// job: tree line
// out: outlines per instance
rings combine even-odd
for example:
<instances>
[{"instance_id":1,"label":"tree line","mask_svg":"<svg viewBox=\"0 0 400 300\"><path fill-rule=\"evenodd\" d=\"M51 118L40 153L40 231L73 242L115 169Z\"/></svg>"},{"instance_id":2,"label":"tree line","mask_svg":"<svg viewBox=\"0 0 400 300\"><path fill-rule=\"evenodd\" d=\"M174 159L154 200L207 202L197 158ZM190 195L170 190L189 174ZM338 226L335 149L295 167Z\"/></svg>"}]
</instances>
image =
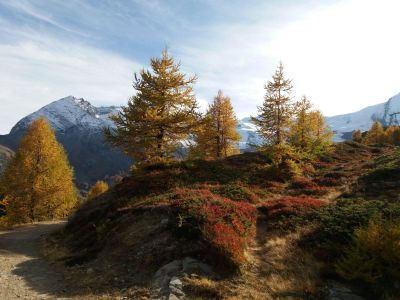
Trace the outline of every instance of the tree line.
<instances>
[{"instance_id":1,"label":"tree line","mask_svg":"<svg viewBox=\"0 0 400 300\"><path fill-rule=\"evenodd\" d=\"M176 156L176 152L184 139L189 145L189 151L188 158L205 159L218 159L239 153L239 146L240 136L237 130L237 120L229 97L219 90L213 101L204 114L199 113L198 106L193 90L197 77L188 77L180 71L180 63L176 63L165 49L160 58L152 58L150 62L151 70L142 69L135 77L133 85L137 92L119 114L111 117L115 124L115 128L106 128L105 133L109 142L120 148L134 159L136 167L174 160ZM323 115L317 110L313 110L311 102L304 95L300 101L293 101L291 94L293 87L290 80L285 78L283 66L281 62L272 78L264 87L266 91L263 104L258 110L258 116L252 117L252 121L257 127L257 131L264 143L256 146L262 149L273 148L273 151L282 151L283 147L273 146L284 146L304 156L315 155L329 148L331 144L332 132L327 128Z\"/></svg>"},{"instance_id":2,"label":"tree line","mask_svg":"<svg viewBox=\"0 0 400 300\"><path fill-rule=\"evenodd\" d=\"M353 141L368 145L373 144L380 144L384 143L399 146L400 144L400 126L394 126L396 125L389 126L385 128L382 125L379 121L374 121L370 129L364 133L359 129L355 130L352 135L352 139Z\"/></svg>"},{"instance_id":3,"label":"tree line","mask_svg":"<svg viewBox=\"0 0 400 300\"><path fill-rule=\"evenodd\" d=\"M189 77L180 70L180 65L164 50L161 57L150 59L150 70L142 69L134 78L135 95L129 99L127 106L122 107L120 113L111 117L116 127L104 129L108 142L121 149L128 155L132 157L136 168L158 163L167 163L176 159L177 152L184 143L187 147L187 159L220 159L240 152L239 146L240 136L237 130L237 120L229 97L219 90L205 113L200 113L193 87L197 79L196 76ZM31 124L22 140L19 148L0 180L0 207L5 207L7 219L10 223L21 223L65 217L78 203L78 194L73 182L73 170L68 161L67 156L61 144L57 140L54 132L46 119L38 119ZM294 101L291 95L293 87L291 81L284 76L283 64L280 64L272 78L265 86L265 95L263 104L258 109L259 114L252 119L263 142L256 147L272 155L274 163L296 163L293 159L297 160L310 158L330 148L332 134L328 129L321 113L313 109L310 101L304 95L300 101ZM88 201L109 189L105 182L98 181L87 194Z\"/></svg>"}]
</instances>

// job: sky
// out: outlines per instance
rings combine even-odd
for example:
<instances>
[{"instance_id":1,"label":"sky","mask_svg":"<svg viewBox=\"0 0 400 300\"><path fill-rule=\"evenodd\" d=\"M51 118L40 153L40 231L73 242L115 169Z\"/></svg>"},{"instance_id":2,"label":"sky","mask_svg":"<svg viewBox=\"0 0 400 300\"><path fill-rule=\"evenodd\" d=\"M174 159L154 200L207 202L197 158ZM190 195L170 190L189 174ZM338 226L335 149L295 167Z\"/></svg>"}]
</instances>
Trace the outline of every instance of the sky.
<instances>
[{"instance_id":1,"label":"sky","mask_svg":"<svg viewBox=\"0 0 400 300\"><path fill-rule=\"evenodd\" d=\"M327 116L352 112L371 105L383 102L400 91L400 41L399 37L400 21L400 2L395 0L348 0L344 1L322 0L225 0L11 0L0 0L0 134L6 134L19 119L51 102L69 95L85 98L94 105L125 105L134 91L132 84L134 73L149 67L149 58L159 56L164 46L179 61L185 74L199 76L194 91L203 110L221 88L231 99L238 118L257 114L257 106L262 105L265 83L270 80L280 60L284 63L286 76L294 81L293 100L298 99L304 94Z\"/></svg>"}]
</instances>

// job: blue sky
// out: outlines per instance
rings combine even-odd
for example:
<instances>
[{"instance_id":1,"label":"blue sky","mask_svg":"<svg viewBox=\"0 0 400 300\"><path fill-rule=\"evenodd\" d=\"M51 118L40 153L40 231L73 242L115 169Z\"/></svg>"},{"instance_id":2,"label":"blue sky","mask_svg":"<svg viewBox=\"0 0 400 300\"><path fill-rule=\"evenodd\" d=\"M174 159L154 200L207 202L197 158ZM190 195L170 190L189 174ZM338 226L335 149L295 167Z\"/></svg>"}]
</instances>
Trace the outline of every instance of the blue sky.
<instances>
[{"instance_id":1,"label":"blue sky","mask_svg":"<svg viewBox=\"0 0 400 300\"><path fill-rule=\"evenodd\" d=\"M295 99L306 93L317 107L328 115L350 112L365 106L381 102L400 91L398 76L400 46L398 40L398 1L347 0L343 1L305 1L293 0L257 1L183 0L179 1L109 0L0 0L0 134L7 133L19 119L52 101L68 95L85 98L96 105L123 105L134 92L132 85L133 74L148 65L149 58L159 55L164 46L168 46L171 52L182 64L182 69L189 74L197 74L199 78L194 90L203 109L220 88L231 97L237 115L241 118L257 112L256 107L263 102L263 85L272 75L278 62L282 60L295 87Z\"/></svg>"}]
</instances>

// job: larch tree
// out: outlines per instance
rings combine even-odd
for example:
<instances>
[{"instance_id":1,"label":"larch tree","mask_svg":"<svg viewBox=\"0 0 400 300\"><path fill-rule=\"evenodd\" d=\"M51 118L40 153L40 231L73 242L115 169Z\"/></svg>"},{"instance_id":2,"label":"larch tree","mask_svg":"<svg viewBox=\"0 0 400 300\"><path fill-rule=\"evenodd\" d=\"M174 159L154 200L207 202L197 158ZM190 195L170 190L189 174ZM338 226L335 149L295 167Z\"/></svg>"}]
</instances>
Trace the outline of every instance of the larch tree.
<instances>
[{"instance_id":1,"label":"larch tree","mask_svg":"<svg viewBox=\"0 0 400 300\"><path fill-rule=\"evenodd\" d=\"M61 144L57 142L55 135L49 124L45 119L41 118L33 122L22 139L19 149L7 168L1 179L2 192L4 193L7 218L10 223L21 223L66 217L77 203L77 192L73 182L73 171L68 162L67 156Z\"/></svg>"},{"instance_id":2,"label":"larch tree","mask_svg":"<svg viewBox=\"0 0 400 300\"><path fill-rule=\"evenodd\" d=\"M309 125L310 121L310 113L312 106L311 102L307 98L306 96L303 96L299 102L296 105L295 121L291 124L290 137L290 144L298 148L305 150L309 146L310 134L311 129Z\"/></svg>"},{"instance_id":3,"label":"larch tree","mask_svg":"<svg viewBox=\"0 0 400 300\"><path fill-rule=\"evenodd\" d=\"M362 130L358 129L354 131L352 135L352 141L356 142L361 143L363 138L362 135L361 131Z\"/></svg>"},{"instance_id":4,"label":"larch tree","mask_svg":"<svg viewBox=\"0 0 400 300\"><path fill-rule=\"evenodd\" d=\"M207 159L214 159L223 158L240 152L239 150L238 143L240 140L240 136L236 129L237 125L237 120L229 97L224 95L220 89L215 97L213 103L211 103L198 129L195 134L195 145L190 151L195 154L191 156Z\"/></svg>"},{"instance_id":5,"label":"larch tree","mask_svg":"<svg viewBox=\"0 0 400 300\"><path fill-rule=\"evenodd\" d=\"M258 128L258 133L268 144L277 145L284 144L288 137L288 132L294 111L294 106L291 100L292 85L290 80L285 78L283 66L281 62L271 80L265 86L266 93L264 99L263 106L258 107L259 115L256 117L252 117L252 121Z\"/></svg>"},{"instance_id":6,"label":"larch tree","mask_svg":"<svg viewBox=\"0 0 400 300\"><path fill-rule=\"evenodd\" d=\"M309 116L310 122L310 129L311 143L309 148L309 152L313 155L313 154L317 154L329 150L333 142L332 140L333 132L329 128L326 123L325 118L319 110L315 110L310 112Z\"/></svg>"},{"instance_id":7,"label":"larch tree","mask_svg":"<svg viewBox=\"0 0 400 300\"><path fill-rule=\"evenodd\" d=\"M332 133L328 127L326 126L325 119L321 113L317 110L311 110L312 106L311 102L304 95L301 100L296 104L295 117L290 128L290 134L289 141L291 146L307 156L312 156L325 151L332 145Z\"/></svg>"},{"instance_id":8,"label":"larch tree","mask_svg":"<svg viewBox=\"0 0 400 300\"><path fill-rule=\"evenodd\" d=\"M139 74L135 74L134 86L136 93L118 115L113 116L112 119L116 126L116 129L105 128L107 139L114 145L119 147L134 159L136 166L168 161L173 158L180 141L186 139L191 129L196 126L198 120L197 103L193 90L193 85L196 80L196 76L188 77L180 71L180 63L175 63L174 59L164 50L160 58L154 58L150 59L151 70L141 70Z\"/></svg>"},{"instance_id":9,"label":"larch tree","mask_svg":"<svg viewBox=\"0 0 400 300\"><path fill-rule=\"evenodd\" d=\"M363 141L366 144L376 144L384 142L385 139L384 130L380 122L376 120L368 131Z\"/></svg>"},{"instance_id":10,"label":"larch tree","mask_svg":"<svg viewBox=\"0 0 400 300\"><path fill-rule=\"evenodd\" d=\"M105 181L99 180L91 187L86 196L86 200L90 200L106 192L109 188L108 184Z\"/></svg>"}]
</instances>

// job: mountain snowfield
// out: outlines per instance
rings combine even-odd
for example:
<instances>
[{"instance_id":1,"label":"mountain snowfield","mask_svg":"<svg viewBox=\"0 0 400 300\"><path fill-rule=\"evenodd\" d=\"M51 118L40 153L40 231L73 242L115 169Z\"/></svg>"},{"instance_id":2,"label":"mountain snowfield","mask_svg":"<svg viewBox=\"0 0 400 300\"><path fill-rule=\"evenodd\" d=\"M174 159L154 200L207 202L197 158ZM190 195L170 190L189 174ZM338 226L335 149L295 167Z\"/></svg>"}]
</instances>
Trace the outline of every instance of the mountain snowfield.
<instances>
[{"instance_id":1,"label":"mountain snowfield","mask_svg":"<svg viewBox=\"0 0 400 300\"><path fill-rule=\"evenodd\" d=\"M386 102L371 106L369 106L359 111L351 113L329 117L326 117L327 123L334 132L335 133L334 138L335 141L342 141L350 138L353 131L359 129L362 131L367 131L376 119L384 125L399 125L400 122L400 93L390 98L387 102ZM396 113L399 113L398 117Z\"/></svg>"},{"instance_id":2,"label":"mountain snowfield","mask_svg":"<svg viewBox=\"0 0 400 300\"><path fill-rule=\"evenodd\" d=\"M77 98L69 96L53 102L43 107L37 111L20 120L12 129L10 134L25 129L35 120L40 117L45 117L50 123L53 129L57 132L64 132L73 127L78 127L90 130L98 131L105 127L113 127L114 125L109 117L119 112L120 108L115 106L105 107L95 107L89 102L81 98ZM390 98L387 102L367 107L359 111L351 113L329 117L326 117L327 124L335 133L334 137L335 141L342 141L350 138L352 132L357 129L364 131L368 130L376 119L380 121L385 125L399 124L400 120L400 116L393 114L400 112L400 93ZM241 149L247 149L251 145L258 144L262 141L257 134L255 125L251 121L249 117L238 120L237 129L242 138L239 144Z\"/></svg>"},{"instance_id":3,"label":"mountain snowfield","mask_svg":"<svg viewBox=\"0 0 400 300\"><path fill-rule=\"evenodd\" d=\"M89 102L81 98L76 98L72 96L69 96L53 102L43 107L37 111L21 119L11 130L10 134L25 129L35 120L41 117L46 118L50 123L53 129L57 132L64 132L71 128L76 127L84 128L87 130L91 130L98 131L105 127L113 127L114 123L110 120L110 116L119 112L120 108L115 106L105 107L95 107ZM239 144L241 149L245 149L249 147L250 144L256 144L260 141L258 136L256 134L256 126L250 122L250 118L245 118L238 121L238 131L242 138Z\"/></svg>"},{"instance_id":4,"label":"mountain snowfield","mask_svg":"<svg viewBox=\"0 0 400 300\"><path fill-rule=\"evenodd\" d=\"M52 127L55 131L65 131L72 127L77 126L89 129L100 129L104 127L113 126L113 122L109 118L110 115L118 113L119 109L115 106L105 107L95 107L82 98L76 98L72 96L69 96L53 102L43 107L37 111L20 120L12 129L10 133L25 128L35 120L41 117L46 118L50 123Z\"/></svg>"}]
</instances>

